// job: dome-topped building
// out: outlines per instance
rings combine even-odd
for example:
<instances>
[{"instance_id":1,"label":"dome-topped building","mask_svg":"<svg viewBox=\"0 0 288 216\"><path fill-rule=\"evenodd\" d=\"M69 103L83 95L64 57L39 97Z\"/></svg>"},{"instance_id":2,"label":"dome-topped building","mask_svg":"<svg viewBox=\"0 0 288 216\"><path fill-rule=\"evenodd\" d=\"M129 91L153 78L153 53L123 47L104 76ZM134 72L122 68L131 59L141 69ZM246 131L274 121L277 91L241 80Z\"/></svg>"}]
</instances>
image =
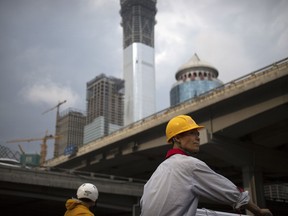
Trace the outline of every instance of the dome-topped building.
<instances>
[{"instance_id":1,"label":"dome-topped building","mask_svg":"<svg viewBox=\"0 0 288 216\"><path fill-rule=\"evenodd\" d=\"M172 87L170 91L170 105L173 106L192 98L196 97L201 94L219 86L223 85L222 81L218 80L218 70L212 66L208 63L201 60L196 53L195 53L191 59L185 64L180 67L176 73L175 77L177 81Z\"/></svg>"}]
</instances>

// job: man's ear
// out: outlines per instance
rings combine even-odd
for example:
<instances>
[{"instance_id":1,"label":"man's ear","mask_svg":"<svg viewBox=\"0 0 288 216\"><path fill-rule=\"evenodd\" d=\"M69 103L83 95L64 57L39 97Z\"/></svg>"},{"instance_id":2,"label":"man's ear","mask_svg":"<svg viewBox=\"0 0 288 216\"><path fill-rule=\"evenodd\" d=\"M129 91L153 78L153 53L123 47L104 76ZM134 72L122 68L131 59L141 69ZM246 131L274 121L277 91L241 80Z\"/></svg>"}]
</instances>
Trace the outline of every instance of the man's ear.
<instances>
[{"instance_id":1,"label":"man's ear","mask_svg":"<svg viewBox=\"0 0 288 216\"><path fill-rule=\"evenodd\" d=\"M180 143L179 136L177 135L173 138L174 142Z\"/></svg>"}]
</instances>

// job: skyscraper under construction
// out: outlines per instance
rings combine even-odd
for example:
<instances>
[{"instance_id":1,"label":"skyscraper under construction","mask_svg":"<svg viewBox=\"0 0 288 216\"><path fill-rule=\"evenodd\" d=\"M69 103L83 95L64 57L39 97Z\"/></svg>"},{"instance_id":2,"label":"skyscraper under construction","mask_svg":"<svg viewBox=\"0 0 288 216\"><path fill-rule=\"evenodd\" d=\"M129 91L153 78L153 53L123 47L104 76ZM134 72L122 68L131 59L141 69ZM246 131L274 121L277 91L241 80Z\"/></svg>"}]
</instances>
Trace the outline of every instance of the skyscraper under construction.
<instances>
[{"instance_id":1,"label":"skyscraper under construction","mask_svg":"<svg viewBox=\"0 0 288 216\"><path fill-rule=\"evenodd\" d=\"M69 154L69 155L77 151L77 149L81 147L83 144L83 133L85 122L85 117L84 112L73 108L68 108L60 113L57 118L57 124L56 131L57 135L61 138L55 140L54 157L57 157L63 154Z\"/></svg>"},{"instance_id":2,"label":"skyscraper under construction","mask_svg":"<svg viewBox=\"0 0 288 216\"><path fill-rule=\"evenodd\" d=\"M120 12L122 19L121 24L123 28L123 65L125 85L124 120L125 125L132 123L155 113L156 108L155 99L155 69L154 46L154 25L156 24L155 17L157 11L156 6L156 0L120 0L121 8Z\"/></svg>"},{"instance_id":3,"label":"skyscraper under construction","mask_svg":"<svg viewBox=\"0 0 288 216\"><path fill-rule=\"evenodd\" d=\"M96 139L104 136L109 134L123 126L123 98L124 80L113 77L112 76L108 77L104 74L100 74L93 79L87 83L87 91L86 96L87 106L86 123L84 129L84 145Z\"/></svg>"}]
</instances>

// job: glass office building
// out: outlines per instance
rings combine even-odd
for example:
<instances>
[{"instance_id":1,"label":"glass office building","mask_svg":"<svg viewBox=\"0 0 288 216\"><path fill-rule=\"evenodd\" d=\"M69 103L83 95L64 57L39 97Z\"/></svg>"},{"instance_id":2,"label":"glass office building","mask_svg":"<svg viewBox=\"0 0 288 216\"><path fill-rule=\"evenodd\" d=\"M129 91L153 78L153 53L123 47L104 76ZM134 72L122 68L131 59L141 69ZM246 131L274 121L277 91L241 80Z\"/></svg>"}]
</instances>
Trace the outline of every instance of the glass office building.
<instances>
[{"instance_id":1,"label":"glass office building","mask_svg":"<svg viewBox=\"0 0 288 216\"><path fill-rule=\"evenodd\" d=\"M194 54L192 58L185 64L179 68L179 69L176 73L175 77L177 81L172 87L170 91L170 105L173 106L192 98L196 97L210 90L219 86L223 85L222 81L218 80L218 70L209 64L203 61L201 61L197 54Z\"/></svg>"}]
</instances>

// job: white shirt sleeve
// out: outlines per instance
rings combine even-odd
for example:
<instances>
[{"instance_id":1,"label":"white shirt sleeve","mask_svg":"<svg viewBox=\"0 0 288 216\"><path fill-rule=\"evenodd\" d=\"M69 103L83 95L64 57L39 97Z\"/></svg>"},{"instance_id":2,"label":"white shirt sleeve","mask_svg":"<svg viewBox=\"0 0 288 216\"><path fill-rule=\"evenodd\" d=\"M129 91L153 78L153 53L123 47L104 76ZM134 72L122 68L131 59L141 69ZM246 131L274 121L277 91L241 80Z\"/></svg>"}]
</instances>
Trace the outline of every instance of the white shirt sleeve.
<instances>
[{"instance_id":1,"label":"white shirt sleeve","mask_svg":"<svg viewBox=\"0 0 288 216\"><path fill-rule=\"evenodd\" d=\"M219 174L215 172L211 169L202 161L198 160L193 169L193 178L194 180L193 185L193 189L196 194L207 199L221 203L230 205L234 208L239 208L243 205L247 204L249 200L249 196L247 191L245 192L240 192L236 185L231 182L230 180Z\"/></svg>"}]
</instances>

